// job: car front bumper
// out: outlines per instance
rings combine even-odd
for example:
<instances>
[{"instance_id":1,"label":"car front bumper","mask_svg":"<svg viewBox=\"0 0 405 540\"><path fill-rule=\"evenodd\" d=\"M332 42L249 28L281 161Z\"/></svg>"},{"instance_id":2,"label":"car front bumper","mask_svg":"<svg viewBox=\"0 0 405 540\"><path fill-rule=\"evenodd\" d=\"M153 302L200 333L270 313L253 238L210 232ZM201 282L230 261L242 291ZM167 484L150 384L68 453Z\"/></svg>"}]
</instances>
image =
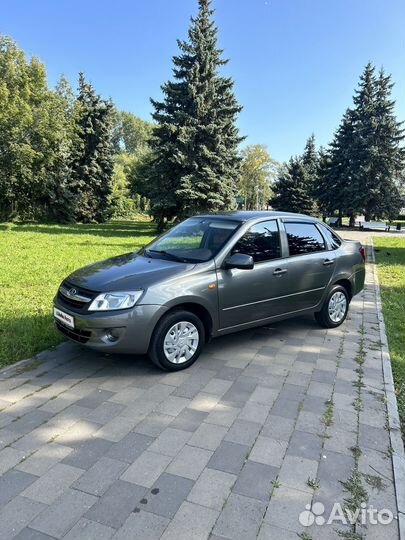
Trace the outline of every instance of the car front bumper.
<instances>
[{"instance_id":1,"label":"car front bumper","mask_svg":"<svg viewBox=\"0 0 405 540\"><path fill-rule=\"evenodd\" d=\"M74 318L74 328L69 327L54 317L57 330L66 337L76 342L94 349L105 352L131 354L143 354L147 353L153 330L158 320L168 310L162 305L137 305L132 309L106 312L77 312L59 303L57 298L54 299L54 307L66 313Z\"/></svg>"}]
</instances>

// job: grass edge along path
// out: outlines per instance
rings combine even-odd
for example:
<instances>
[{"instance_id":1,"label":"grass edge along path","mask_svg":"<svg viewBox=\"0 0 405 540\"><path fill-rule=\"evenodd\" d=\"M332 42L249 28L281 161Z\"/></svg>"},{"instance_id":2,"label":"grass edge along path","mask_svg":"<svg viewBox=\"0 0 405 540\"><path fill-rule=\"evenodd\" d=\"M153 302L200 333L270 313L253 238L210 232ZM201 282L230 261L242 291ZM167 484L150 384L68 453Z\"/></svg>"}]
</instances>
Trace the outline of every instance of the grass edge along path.
<instances>
[{"instance_id":1,"label":"grass edge along path","mask_svg":"<svg viewBox=\"0 0 405 540\"><path fill-rule=\"evenodd\" d=\"M405 440L405 323L405 238L379 236L373 238L376 263L382 301L383 312L387 334L393 376L403 439Z\"/></svg>"}]
</instances>

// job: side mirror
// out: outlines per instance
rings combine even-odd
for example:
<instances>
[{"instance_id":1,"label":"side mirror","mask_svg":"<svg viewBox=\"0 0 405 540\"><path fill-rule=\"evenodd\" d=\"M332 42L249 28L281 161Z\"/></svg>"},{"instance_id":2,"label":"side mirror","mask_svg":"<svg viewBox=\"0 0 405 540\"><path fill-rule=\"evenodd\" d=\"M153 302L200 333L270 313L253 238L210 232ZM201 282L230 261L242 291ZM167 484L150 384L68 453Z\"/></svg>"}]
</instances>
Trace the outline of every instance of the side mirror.
<instances>
[{"instance_id":1,"label":"side mirror","mask_svg":"<svg viewBox=\"0 0 405 540\"><path fill-rule=\"evenodd\" d=\"M254 261L252 256L241 253L236 253L228 257L225 261L225 268L230 269L234 268L244 270L249 270L254 268Z\"/></svg>"}]
</instances>

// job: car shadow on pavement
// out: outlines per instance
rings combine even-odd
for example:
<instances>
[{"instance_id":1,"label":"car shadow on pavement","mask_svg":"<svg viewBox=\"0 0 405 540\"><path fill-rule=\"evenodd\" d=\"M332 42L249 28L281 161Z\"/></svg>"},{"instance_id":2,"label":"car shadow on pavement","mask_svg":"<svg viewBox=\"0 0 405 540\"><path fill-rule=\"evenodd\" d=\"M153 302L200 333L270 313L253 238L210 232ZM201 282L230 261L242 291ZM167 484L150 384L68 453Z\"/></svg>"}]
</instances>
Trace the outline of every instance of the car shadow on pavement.
<instances>
[{"instance_id":1,"label":"car shadow on pavement","mask_svg":"<svg viewBox=\"0 0 405 540\"><path fill-rule=\"evenodd\" d=\"M220 367L221 357L234 350L235 346L245 349L258 349L258 343L262 342L271 348L273 340L275 348L282 351L282 342L293 336L295 332L300 335L304 334L324 335L327 331L320 327L312 315L304 315L298 317L226 335L217 337L205 345L200 358L194 365L183 371L188 373L198 368L204 369L208 355L217 358ZM147 355L115 354L100 353L78 344L70 343L71 348L77 352L76 363L80 363L81 367L92 365L102 364L110 366L111 373L118 369L129 372L134 376L137 372L140 376L154 373L162 375L166 373L154 365L149 359ZM210 370L212 367L212 362L210 362Z\"/></svg>"}]
</instances>

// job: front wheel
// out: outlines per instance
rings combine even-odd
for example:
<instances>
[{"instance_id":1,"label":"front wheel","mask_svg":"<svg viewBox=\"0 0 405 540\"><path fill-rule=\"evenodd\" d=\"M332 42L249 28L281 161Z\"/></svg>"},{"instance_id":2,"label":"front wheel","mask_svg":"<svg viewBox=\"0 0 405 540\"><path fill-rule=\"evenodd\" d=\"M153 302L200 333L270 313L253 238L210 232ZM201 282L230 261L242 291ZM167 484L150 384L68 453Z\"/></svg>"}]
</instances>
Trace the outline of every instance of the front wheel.
<instances>
[{"instance_id":1,"label":"front wheel","mask_svg":"<svg viewBox=\"0 0 405 540\"><path fill-rule=\"evenodd\" d=\"M200 319L192 313L185 310L176 310L165 315L158 323L154 331L148 353L151 360L160 368L167 371L178 371L186 368L192 365L197 359L201 352L205 339L205 334L204 327Z\"/></svg>"},{"instance_id":2,"label":"front wheel","mask_svg":"<svg viewBox=\"0 0 405 540\"><path fill-rule=\"evenodd\" d=\"M340 285L334 285L330 291L322 307L321 311L315 313L315 318L320 325L327 328L332 328L337 327L343 323L346 318L349 306L350 299L346 289Z\"/></svg>"}]
</instances>

